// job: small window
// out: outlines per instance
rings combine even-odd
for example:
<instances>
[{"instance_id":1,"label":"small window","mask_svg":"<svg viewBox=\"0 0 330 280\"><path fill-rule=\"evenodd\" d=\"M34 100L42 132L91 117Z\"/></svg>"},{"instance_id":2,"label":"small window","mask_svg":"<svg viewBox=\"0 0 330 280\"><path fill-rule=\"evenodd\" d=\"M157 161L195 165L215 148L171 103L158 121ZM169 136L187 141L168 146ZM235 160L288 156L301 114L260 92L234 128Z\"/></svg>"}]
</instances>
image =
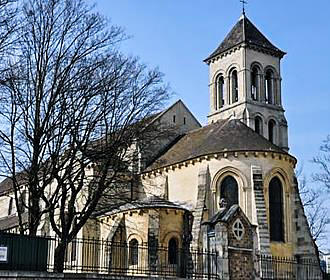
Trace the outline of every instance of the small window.
<instances>
[{"instance_id":1,"label":"small window","mask_svg":"<svg viewBox=\"0 0 330 280\"><path fill-rule=\"evenodd\" d=\"M178 247L177 240L175 238L171 238L168 245L168 260L169 264L177 264L178 262Z\"/></svg>"},{"instance_id":2,"label":"small window","mask_svg":"<svg viewBox=\"0 0 330 280\"><path fill-rule=\"evenodd\" d=\"M274 120L270 120L268 124L268 138L270 142L274 144L275 136L275 128L276 124Z\"/></svg>"},{"instance_id":3,"label":"small window","mask_svg":"<svg viewBox=\"0 0 330 280\"><path fill-rule=\"evenodd\" d=\"M220 109L224 104L224 77L221 75L220 74L217 78L216 83L216 110Z\"/></svg>"},{"instance_id":4,"label":"small window","mask_svg":"<svg viewBox=\"0 0 330 280\"><path fill-rule=\"evenodd\" d=\"M252 69L251 74L251 96L252 100L256 100L255 101L259 100L259 68L256 66L255 65Z\"/></svg>"},{"instance_id":5,"label":"small window","mask_svg":"<svg viewBox=\"0 0 330 280\"><path fill-rule=\"evenodd\" d=\"M241 219L237 219L234 223L232 229L233 232L236 239L241 240L243 238L244 234L244 227L241 221L239 220Z\"/></svg>"},{"instance_id":6,"label":"small window","mask_svg":"<svg viewBox=\"0 0 330 280\"><path fill-rule=\"evenodd\" d=\"M262 119L258 116L256 117L255 118L255 132L261 135L262 135Z\"/></svg>"},{"instance_id":7,"label":"small window","mask_svg":"<svg viewBox=\"0 0 330 280\"><path fill-rule=\"evenodd\" d=\"M138 263L138 241L136 239L132 239L129 243L129 264L132 265L137 265Z\"/></svg>"},{"instance_id":8,"label":"small window","mask_svg":"<svg viewBox=\"0 0 330 280\"><path fill-rule=\"evenodd\" d=\"M184 126L186 123L186 117L184 117L183 120Z\"/></svg>"},{"instance_id":9,"label":"small window","mask_svg":"<svg viewBox=\"0 0 330 280\"><path fill-rule=\"evenodd\" d=\"M20 213L24 213L26 209L26 190L23 190L19 198L19 201L18 210Z\"/></svg>"},{"instance_id":10,"label":"small window","mask_svg":"<svg viewBox=\"0 0 330 280\"><path fill-rule=\"evenodd\" d=\"M173 123L177 122L176 121L176 117L177 116L173 115Z\"/></svg>"},{"instance_id":11,"label":"small window","mask_svg":"<svg viewBox=\"0 0 330 280\"><path fill-rule=\"evenodd\" d=\"M14 198L10 197L8 208L8 215L11 215L13 211L13 199Z\"/></svg>"},{"instance_id":12,"label":"small window","mask_svg":"<svg viewBox=\"0 0 330 280\"><path fill-rule=\"evenodd\" d=\"M233 103L238 101L238 75L237 70L233 70L231 73L231 87L232 97L232 101Z\"/></svg>"},{"instance_id":13,"label":"small window","mask_svg":"<svg viewBox=\"0 0 330 280\"><path fill-rule=\"evenodd\" d=\"M266 103L271 104L273 104L274 84L274 76L273 71L269 70L267 70L265 78L265 99Z\"/></svg>"}]
</instances>

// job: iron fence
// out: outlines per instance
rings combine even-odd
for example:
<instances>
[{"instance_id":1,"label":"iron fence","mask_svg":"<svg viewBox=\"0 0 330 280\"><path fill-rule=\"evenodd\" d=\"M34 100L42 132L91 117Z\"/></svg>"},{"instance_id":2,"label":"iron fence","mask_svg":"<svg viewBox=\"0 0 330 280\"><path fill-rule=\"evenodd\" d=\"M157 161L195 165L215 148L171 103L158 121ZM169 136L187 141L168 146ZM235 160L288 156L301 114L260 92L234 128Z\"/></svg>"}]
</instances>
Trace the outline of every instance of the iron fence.
<instances>
[{"instance_id":1,"label":"iron fence","mask_svg":"<svg viewBox=\"0 0 330 280\"><path fill-rule=\"evenodd\" d=\"M275 279L282 280L321 280L325 278L320 268L320 264L317 260L307 259L277 257L271 256L265 256L261 255L263 256L259 256L261 279L266 280Z\"/></svg>"},{"instance_id":2,"label":"iron fence","mask_svg":"<svg viewBox=\"0 0 330 280\"><path fill-rule=\"evenodd\" d=\"M65 255L64 272L81 273L95 273L125 276L165 276L201 279L221 279L221 272L219 268L221 263L221 258L217 252L198 249L152 246L149 244L136 244L111 242L107 240L92 239L81 239L77 238L68 244ZM8 261L2 268L0 260L0 269L13 270L43 271L54 272L54 253L59 241L57 238L49 237L44 238L36 237L29 237L11 234L0 234L0 244L6 244L7 248L11 252Z\"/></svg>"}]
</instances>

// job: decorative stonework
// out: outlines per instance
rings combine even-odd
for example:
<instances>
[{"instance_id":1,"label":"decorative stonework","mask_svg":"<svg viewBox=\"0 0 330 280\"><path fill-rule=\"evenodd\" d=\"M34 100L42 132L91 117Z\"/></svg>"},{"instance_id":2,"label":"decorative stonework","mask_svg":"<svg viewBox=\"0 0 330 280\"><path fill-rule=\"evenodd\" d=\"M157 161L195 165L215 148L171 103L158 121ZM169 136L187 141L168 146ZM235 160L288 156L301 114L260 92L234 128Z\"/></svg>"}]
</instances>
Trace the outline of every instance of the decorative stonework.
<instances>
[{"instance_id":1,"label":"decorative stonework","mask_svg":"<svg viewBox=\"0 0 330 280\"><path fill-rule=\"evenodd\" d=\"M241 240L243 238L244 234L244 227L241 221L239 220L241 219L237 219L234 223L232 227L232 231L237 240Z\"/></svg>"}]
</instances>

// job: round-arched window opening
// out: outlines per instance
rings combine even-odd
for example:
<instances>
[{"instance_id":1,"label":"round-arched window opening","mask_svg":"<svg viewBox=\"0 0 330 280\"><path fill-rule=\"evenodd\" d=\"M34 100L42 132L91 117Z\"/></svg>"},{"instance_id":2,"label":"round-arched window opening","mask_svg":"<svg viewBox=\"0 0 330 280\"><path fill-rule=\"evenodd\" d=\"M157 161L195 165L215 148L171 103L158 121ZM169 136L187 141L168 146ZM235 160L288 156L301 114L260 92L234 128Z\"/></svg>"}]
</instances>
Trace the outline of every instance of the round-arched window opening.
<instances>
[{"instance_id":1,"label":"round-arched window opening","mask_svg":"<svg viewBox=\"0 0 330 280\"><path fill-rule=\"evenodd\" d=\"M225 199L226 202L228 207L229 207L235 204L238 204L238 186L237 182L231 175L227 176L222 181L220 187L220 199Z\"/></svg>"},{"instance_id":2,"label":"round-arched window opening","mask_svg":"<svg viewBox=\"0 0 330 280\"><path fill-rule=\"evenodd\" d=\"M171 238L169 241L168 246L168 263L171 264L177 264L178 262L178 243L176 239L175 238Z\"/></svg>"},{"instance_id":3,"label":"round-arched window opening","mask_svg":"<svg viewBox=\"0 0 330 280\"><path fill-rule=\"evenodd\" d=\"M129 264L132 265L137 265L138 263L138 243L137 239L133 238L129 243Z\"/></svg>"},{"instance_id":4,"label":"round-arched window opening","mask_svg":"<svg viewBox=\"0 0 330 280\"><path fill-rule=\"evenodd\" d=\"M268 125L268 138L270 142L274 144L275 142L275 130L276 124L274 120L269 120Z\"/></svg>"},{"instance_id":5,"label":"round-arched window opening","mask_svg":"<svg viewBox=\"0 0 330 280\"><path fill-rule=\"evenodd\" d=\"M259 72L259 67L255 66L252 68L251 75L251 96L252 100L256 101L259 100L259 76L260 70Z\"/></svg>"},{"instance_id":6,"label":"round-arched window opening","mask_svg":"<svg viewBox=\"0 0 330 280\"><path fill-rule=\"evenodd\" d=\"M263 126L262 121L262 119L258 116L256 116L255 119L255 132L261 135L263 134L262 131L262 124Z\"/></svg>"},{"instance_id":7,"label":"round-arched window opening","mask_svg":"<svg viewBox=\"0 0 330 280\"><path fill-rule=\"evenodd\" d=\"M268 70L266 71L265 80L265 97L266 103L271 104L273 104L274 86L274 75L272 70Z\"/></svg>"},{"instance_id":8,"label":"round-arched window opening","mask_svg":"<svg viewBox=\"0 0 330 280\"><path fill-rule=\"evenodd\" d=\"M269 215L270 237L270 241L277 241L284 242L284 230L283 207L283 189L281 181L278 177L273 177L269 184Z\"/></svg>"},{"instance_id":9,"label":"round-arched window opening","mask_svg":"<svg viewBox=\"0 0 330 280\"><path fill-rule=\"evenodd\" d=\"M216 110L220 109L225 104L224 97L224 77L221 75L220 74L217 78L216 83Z\"/></svg>"},{"instance_id":10,"label":"round-arched window opening","mask_svg":"<svg viewBox=\"0 0 330 280\"><path fill-rule=\"evenodd\" d=\"M238 100L238 95L239 97L238 88L238 74L236 69L234 69L231 71L230 78L231 87L232 103L239 101Z\"/></svg>"}]
</instances>

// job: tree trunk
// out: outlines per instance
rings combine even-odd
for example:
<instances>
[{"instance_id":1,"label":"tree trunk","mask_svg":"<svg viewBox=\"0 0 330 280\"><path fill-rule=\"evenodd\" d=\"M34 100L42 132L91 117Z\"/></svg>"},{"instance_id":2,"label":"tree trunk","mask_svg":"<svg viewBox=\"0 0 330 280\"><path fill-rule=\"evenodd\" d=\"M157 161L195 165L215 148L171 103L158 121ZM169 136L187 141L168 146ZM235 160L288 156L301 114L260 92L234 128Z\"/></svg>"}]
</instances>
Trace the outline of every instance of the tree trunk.
<instances>
[{"instance_id":1,"label":"tree trunk","mask_svg":"<svg viewBox=\"0 0 330 280\"><path fill-rule=\"evenodd\" d=\"M63 272L64 268L65 255L66 247L66 242L61 240L60 239L59 243L56 248L54 254L54 272L61 273Z\"/></svg>"}]
</instances>

